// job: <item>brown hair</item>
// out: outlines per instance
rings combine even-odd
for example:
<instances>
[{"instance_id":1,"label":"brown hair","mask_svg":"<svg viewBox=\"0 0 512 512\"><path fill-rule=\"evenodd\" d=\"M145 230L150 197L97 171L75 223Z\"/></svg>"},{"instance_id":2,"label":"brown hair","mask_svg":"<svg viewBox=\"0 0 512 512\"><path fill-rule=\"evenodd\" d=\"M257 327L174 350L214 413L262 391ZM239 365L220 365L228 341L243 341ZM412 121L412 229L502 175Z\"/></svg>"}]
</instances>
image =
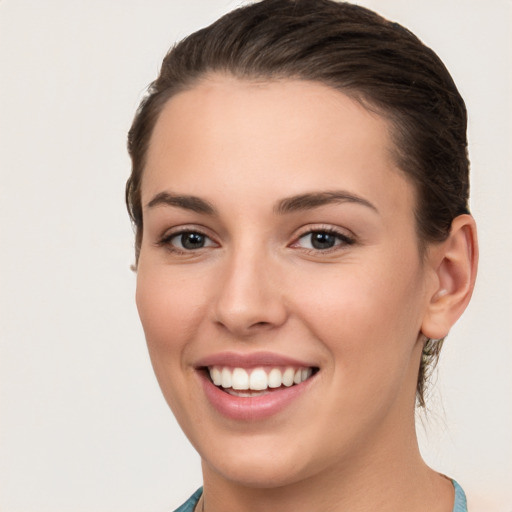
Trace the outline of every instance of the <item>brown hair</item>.
<instances>
[{"instance_id":1,"label":"brown hair","mask_svg":"<svg viewBox=\"0 0 512 512\"><path fill-rule=\"evenodd\" d=\"M132 171L126 186L126 202L136 233L136 261L139 255L143 229L143 221L140 189L148 145L158 117L167 100L178 92L192 87L208 74L221 72L242 79L292 79L316 81L337 89L390 120L397 164L415 186L417 195L415 216L421 250L429 243L445 240L457 215L468 213L469 173L466 132L467 118L465 105L448 71L437 55L404 27L386 20L372 11L349 3L330 0L264 0L229 12L211 25L192 34L173 47L164 58L159 76L151 85L137 112L128 136L128 148L132 161ZM437 361L443 340L426 340L420 365L417 387L417 403L424 407L424 387L428 373Z\"/></svg>"}]
</instances>

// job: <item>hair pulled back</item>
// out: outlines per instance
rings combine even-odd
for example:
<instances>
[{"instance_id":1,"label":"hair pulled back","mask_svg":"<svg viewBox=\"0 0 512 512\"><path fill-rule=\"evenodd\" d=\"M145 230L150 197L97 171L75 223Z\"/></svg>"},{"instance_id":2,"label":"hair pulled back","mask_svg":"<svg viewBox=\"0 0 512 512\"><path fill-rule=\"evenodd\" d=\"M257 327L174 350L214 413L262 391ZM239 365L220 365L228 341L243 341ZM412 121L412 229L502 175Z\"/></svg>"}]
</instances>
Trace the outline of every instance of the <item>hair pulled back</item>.
<instances>
[{"instance_id":1,"label":"hair pulled back","mask_svg":"<svg viewBox=\"0 0 512 512\"><path fill-rule=\"evenodd\" d=\"M389 120L392 128L393 150L397 165L416 188L416 225L421 251L430 243L443 241L449 235L453 218L468 212L469 172L466 131L467 117L465 105L448 71L437 55L408 30L365 8L348 3L329 0L263 0L231 11L211 25L194 33L172 47L164 59L159 76L150 86L138 109L128 136L128 148L132 163L132 170L126 186L126 202L136 233L136 261L140 251L143 228L141 196L141 183L149 141L159 115L166 102L176 93L191 88L211 73L225 73L240 79L272 81L286 79L309 80L325 84L351 97ZM427 375L437 360L443 340L426 340L418 376L417 395L418 404L424 407L424 388Z\"/></svg>"}]
</instances>

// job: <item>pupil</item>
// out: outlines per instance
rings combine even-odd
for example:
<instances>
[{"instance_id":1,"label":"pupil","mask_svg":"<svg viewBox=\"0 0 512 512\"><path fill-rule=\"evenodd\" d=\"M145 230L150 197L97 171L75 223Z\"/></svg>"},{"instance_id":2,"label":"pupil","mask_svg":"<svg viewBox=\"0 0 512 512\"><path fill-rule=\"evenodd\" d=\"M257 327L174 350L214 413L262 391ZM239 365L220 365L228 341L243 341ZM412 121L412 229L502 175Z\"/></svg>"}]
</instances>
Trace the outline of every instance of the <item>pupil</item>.
<instances>
[{"instance_id":1,"label":"pupil","mask_svg":"<svg viewBox=\"0 0 512 512\"><path fill-rule=\"evenodd\" d=\"M195 249L200 248L204 246L204 236L198 233L184 233L181 237L181 242L183 247L187 249Z\"/></svg>"},{"instance_id":2,"label":"pupil","mask_svg":"<svg viewBox=\"0 0 512 512\"><path fill-rule=\"evenodd\" d=\"M325 232L317 232L312 234L312 246L316 249L326 249L330 248L334 246L336 240L335 235Z\"/></svg>"}]
</instances>

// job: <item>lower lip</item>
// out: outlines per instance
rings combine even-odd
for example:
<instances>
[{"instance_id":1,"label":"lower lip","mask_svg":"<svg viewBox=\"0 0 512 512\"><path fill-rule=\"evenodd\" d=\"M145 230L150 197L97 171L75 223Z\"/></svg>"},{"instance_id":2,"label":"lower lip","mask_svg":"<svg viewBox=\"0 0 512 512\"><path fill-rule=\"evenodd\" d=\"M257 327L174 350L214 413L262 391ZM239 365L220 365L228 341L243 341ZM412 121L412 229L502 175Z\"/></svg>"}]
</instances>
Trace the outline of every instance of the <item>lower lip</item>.
<instances>
[{"instance_id":1,"label":"lower lip","mask_svg":"<svg viewBox=\"0 0 512 512\"><path fill-rule=\"evenodd\" d=\"M266 419L277 414L297 400L301 395L307 391L314 376L299 384L288 387L284 387L273 390L263 395L251 397L242 397L234 396L222 390L216 386L200 371L202 384L206 397L216 410L222 415L233 420L244 421L254 421Z\"/></svg>"}]
</instances>

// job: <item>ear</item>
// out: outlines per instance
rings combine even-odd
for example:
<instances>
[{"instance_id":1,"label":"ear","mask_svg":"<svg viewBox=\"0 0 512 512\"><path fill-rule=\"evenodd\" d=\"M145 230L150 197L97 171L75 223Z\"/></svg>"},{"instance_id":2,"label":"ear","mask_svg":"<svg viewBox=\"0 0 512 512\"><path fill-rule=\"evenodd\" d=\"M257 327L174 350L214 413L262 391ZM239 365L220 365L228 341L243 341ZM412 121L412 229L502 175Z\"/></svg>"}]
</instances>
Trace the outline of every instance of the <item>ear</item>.
<instances>
[{"instance_id":1,"label":"ear","mask_svg":"<svg viewBox=\"0 0 512 512\"><path fill-rule=\"evenodd\" d=\"M427 308L422 323L422 333L429 338L434 339L444 338L465 309L469 302L474 288L478 259L478 249L475 220L469 215L460 215L453 220L449 237L443 242L432 247L429 251L427 264L431 266L435 276L433 288L429 291Z\"/></svg>"}]
</instances>

